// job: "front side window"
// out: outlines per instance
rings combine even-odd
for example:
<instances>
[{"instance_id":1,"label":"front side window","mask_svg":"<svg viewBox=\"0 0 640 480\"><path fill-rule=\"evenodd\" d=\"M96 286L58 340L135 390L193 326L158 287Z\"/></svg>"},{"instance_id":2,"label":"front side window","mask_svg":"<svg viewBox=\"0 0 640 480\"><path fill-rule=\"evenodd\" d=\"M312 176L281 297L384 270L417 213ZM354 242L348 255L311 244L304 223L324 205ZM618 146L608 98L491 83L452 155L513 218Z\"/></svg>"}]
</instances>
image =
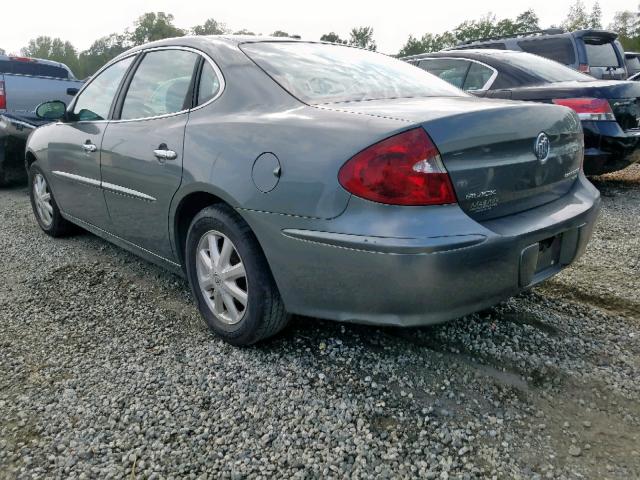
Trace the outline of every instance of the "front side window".
<instances>
[{"instance_id":1,"label":"front side window","mask_svg":"<svg viewBox=\"0 0 640 480\"><path fill-rule=\"evenodd\" d=\"M441 59L435 58L421 61L420 60L419 67L436 76L459 88L463 88L470 62L459 59Z\"/></svg>"},{"instance_id":2,"label":"front side window","mask_svg":"<svg viewBox=\"0 0 640 480\"><path fill-rule=\"evenodd\" d=\"M575 62L575 55L574 46L571 40L565 37L557 38L545 38L530 40L522 40L518 42L518 45L523 51L544 57L566 65L573 65Z\"/></svg>"},{"instance_id":3,"label":"front side window","mask_svg":"<svg viewBox=\"0 0 640 480\"><path fill-rule=\"evenodd\" d=\"M489 88L487 84L494 74L494 70L489 67L488 66L473 62L471 65L467 74L463 88L465 90L480 90L485 88L485 84Z\"/></svg>"},{"instance_id":4,"label":"front side window","mask_svg":"<svg viewBox=\"0 0 640 480\"><path fill-rule=\"evenodd\" d=\"M215 97L220 88L220 81L213 68L206 60L203 65L199 84L197 101L197 105L201 105Z\"/></svg>"},{"instance_id":5,"label":"front side window","mask_svg":"<svg viewBox=\"0 0 640 480\"><path fill-rule=\"evenodd\" d=\"M241 49L261 68L289 93L304 103L313 105L340 102L396 98L446 96L451 97L465 96L463 92L423 70L407 63L382 54L356 48L339 45L284 41L282 42L259 42L242 44Z\"/></svg>"},{"instance_id":6,"label":"front side window","mask_svg":"<svg viewBox=\"0 0 640 480\"><path fill-rule=\"evenodd\" d=\"M117 90L125 74L135 57L131 56L120 61L110 66L93 79L89 85L82 91L77 100L72 113L74 120L81 121L91 121L106 120L109 114L110 108Z\"/></svg>"},{"instance_id":7,"label":"front side window","mask_svg":"<svg viewBox=\"0 0 640 480\"><path fill-rule=\"evenodd\" d=\"M145 54L132 79L125 97L120 118L125 119L134 119L158 116L179 112L185 110L187 96L195 66L199 56L195 53L182 50L157 50Z\"/></svg>"}]
</instances>

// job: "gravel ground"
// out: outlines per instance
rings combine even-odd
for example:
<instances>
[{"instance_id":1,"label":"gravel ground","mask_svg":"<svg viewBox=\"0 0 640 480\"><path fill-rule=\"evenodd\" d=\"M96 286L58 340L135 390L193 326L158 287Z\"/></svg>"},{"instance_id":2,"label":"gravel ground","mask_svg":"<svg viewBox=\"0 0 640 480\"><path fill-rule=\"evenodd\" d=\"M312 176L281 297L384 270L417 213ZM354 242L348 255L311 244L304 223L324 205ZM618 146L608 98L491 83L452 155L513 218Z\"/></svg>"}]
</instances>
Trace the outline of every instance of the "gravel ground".
<instances>
[{"instance_id":1,"label":"gravel ground","mask_svg":"<svg viewBox=\"0 0 640 480\"><path fill-rule=\"evenodd\" d=\"M595 236L585 256L575 266L540 287L488 310L440 326L409 330L370 328L299 318L277 339L250 349L231 348L207 331L193 306L186 282L89 234L54 241L37 230L24 188L0 190L0 353L0 478L314 478L323 477L385 478L389 477L458 478L640 478L640 220L640 167L596 181L605 203Z\"/></svg>"}]
</instances>

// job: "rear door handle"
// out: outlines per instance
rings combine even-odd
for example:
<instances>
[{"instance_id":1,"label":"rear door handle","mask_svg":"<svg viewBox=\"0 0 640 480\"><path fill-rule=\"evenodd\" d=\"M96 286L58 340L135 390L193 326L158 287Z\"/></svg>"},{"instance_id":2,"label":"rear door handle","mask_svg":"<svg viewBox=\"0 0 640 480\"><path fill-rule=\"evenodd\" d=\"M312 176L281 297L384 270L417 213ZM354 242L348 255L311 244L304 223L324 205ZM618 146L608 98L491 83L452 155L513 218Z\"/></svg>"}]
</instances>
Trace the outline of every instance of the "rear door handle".
<instances>
[{"instance_id":1,"label":"rear door handle","mask_svg":"<svg viewBox=\"0 0 640 480\"><path fill-rule=\"evenodd\" d=\"M174 150L169 150L166 144L161 143L158 148L153 151L154 155L157 159L162 161L167 160L174 160L177 158L177 154Z\"/></svg>"},{"instance_id":2,"label":"rear door handle","mask_svg":"<svg viewBox=\"0 0 640 480\"><path fill-rule=\"evenodd\" d=\"M97 146L95 144L91 143L89 141L81 146L85 152L94 152L97 150Z\"/></svg>"}]
</instances>

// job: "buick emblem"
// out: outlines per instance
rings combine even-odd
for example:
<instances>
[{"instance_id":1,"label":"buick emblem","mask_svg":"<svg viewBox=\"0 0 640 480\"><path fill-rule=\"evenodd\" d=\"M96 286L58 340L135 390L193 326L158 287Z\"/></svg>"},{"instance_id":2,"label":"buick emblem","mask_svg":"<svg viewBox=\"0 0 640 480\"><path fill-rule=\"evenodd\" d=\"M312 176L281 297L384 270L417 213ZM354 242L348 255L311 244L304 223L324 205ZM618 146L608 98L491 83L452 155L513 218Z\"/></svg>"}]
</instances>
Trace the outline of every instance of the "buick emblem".
<instances>
[{"instance_id":1,"label":"buick emblem","mask_svg":"<svg viewBox=\"0 0 640 480\"><path fill-rule=\"evenodd\" d=\"M549 155L550 149L550 141L548 136L542 131L537 137L534 144L534 152L537 158L540 162L544 164L547 160Z\"/></svg>"}]
</instances>

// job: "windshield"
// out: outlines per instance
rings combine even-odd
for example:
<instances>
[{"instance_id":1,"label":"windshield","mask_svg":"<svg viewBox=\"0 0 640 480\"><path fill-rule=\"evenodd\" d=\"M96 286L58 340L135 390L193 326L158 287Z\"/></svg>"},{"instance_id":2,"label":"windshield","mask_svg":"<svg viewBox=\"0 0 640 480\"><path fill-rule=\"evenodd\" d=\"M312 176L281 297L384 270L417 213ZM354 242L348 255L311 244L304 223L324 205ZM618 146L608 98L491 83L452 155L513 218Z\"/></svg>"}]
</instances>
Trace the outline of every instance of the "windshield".
<instances>
[{"instance_id":1,"label":"windshield","mask_svg":"<svg viewBox=\"0 0 640 480\"><path fill-rule=\"evenodd\" d=\"M421 69L404 62L379 53L345 46L297 42L260 42L243 44L241 48L247 55L287 91L300 100L308 104L314 104L396 98L447 96L466 96L463 92L447 83Z\"/></svg>"},{"instance_id":2,"label":"windshield","mask_svg":"<svg viewBox=\"0 0 640 480\"><path fill-rule=\"evenodd\" d=\"M506 63L511 65L521 70L545 83L550 83L566 81L578 81L582 82L595 81L593 77L583 74L557 62L535 55L522 52L506 52L500 54L500 59Z\"/></svg>"}]
</instances>

